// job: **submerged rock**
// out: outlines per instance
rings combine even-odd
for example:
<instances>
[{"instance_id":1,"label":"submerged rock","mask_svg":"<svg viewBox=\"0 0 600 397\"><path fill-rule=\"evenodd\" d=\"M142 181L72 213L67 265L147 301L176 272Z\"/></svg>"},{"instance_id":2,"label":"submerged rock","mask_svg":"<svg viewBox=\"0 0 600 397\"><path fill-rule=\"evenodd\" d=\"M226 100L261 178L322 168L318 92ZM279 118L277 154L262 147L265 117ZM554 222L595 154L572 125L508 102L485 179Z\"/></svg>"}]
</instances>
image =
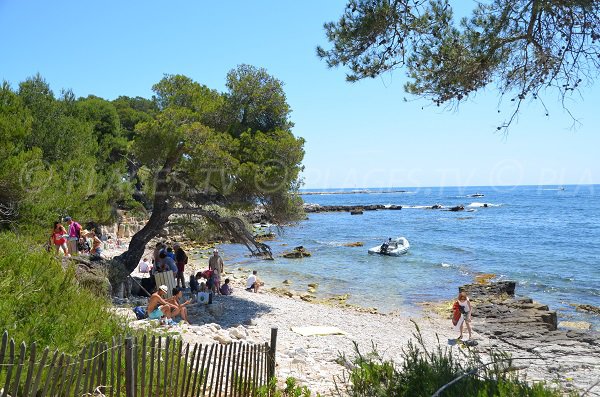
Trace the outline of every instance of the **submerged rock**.
<instances>
[{"instance_id":1,"label":"submerged rock","mask_svg":"<svg viewBox=\"0 0 600 397\"><path fill-rule=\"evenodd\" d=\"M346 243L342 244L342 246L347 247L360 247L364 246L364 243L362 242L348 242L350 243Z\"/></svg>"},{"instance_id":2,"label":"submerged rock","mask_svg":"<svg viewBox=\"0 0 600 397\"><path fill-rule=\"evenodd\" d=\"M297 246L299 247L295 247L292 251L286 252L282 255L284 258L293 259L297 258L310 257L311 253L306 250L303 246Z\"/></svg>"}]
</instances>

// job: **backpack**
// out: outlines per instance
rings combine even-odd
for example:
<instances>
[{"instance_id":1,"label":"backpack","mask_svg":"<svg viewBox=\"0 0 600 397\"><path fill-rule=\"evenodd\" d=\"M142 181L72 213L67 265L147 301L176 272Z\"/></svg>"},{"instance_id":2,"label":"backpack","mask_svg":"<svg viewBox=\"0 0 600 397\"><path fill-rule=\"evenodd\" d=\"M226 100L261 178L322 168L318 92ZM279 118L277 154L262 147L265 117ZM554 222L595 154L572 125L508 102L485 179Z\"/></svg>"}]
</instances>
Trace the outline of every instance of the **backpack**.
<instances>
[{"instance_id":1,"label":"backpack","mask_svg":"<svg viewBox=\"0 0 600 397\"><path fill-rule=\"evenodd\" d=\"M147 318L147 313L145 308L141 306L136 306L138 307L134 307L133 310L138 320L141 320Z\"/></svg>"}]
</instances>

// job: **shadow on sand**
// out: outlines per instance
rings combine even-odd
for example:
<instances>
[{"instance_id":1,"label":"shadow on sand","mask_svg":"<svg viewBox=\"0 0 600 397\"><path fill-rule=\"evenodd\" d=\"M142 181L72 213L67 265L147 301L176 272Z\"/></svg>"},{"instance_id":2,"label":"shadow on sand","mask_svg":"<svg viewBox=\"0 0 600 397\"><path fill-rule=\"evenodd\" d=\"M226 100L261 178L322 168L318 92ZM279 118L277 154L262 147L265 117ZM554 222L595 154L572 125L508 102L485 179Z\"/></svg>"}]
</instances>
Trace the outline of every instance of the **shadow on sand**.
<instances>
[{"instance_id":1,"label":"shadow on sand","mask_svg":"<svg viewBox=\"0 0 600 397\"><path fill-rule=\"evenodd\" d=\"M225 328L234 327L241 324L249 324L250 320L272 311L272 307L261 303L257 303L251 300L254 293L243 290L236 290L233 295L225 296L218 295L213 297L213 303L204 305L193 304L188 308L190 324L195 325L202 325L208 323L216 323Z\"/></svg>"}]
</instances>

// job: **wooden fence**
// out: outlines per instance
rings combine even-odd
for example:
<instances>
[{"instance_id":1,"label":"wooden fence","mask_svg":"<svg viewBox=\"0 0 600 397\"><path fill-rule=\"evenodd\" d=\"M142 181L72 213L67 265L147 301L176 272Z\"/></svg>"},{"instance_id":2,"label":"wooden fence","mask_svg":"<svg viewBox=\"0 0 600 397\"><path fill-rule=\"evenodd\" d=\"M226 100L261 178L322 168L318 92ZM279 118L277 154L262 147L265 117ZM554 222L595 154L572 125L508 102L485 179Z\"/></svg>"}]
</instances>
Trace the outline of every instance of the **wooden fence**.
<instances>
[{"instance_id":1,"label":"wooden fence","mask_svg":"<svg viewBox=\"0 0 600 397\"><path fill-rule=\"evenodd\" d=\"M83 348L79 356L70 356L57 351L51 352L47 347L39 354L35 341L29 347L24 343L17 345L4 331L0 348L0 397L90 396L95 395L137 397L199 396L214 397L242 397L255 395L257 388L264 385L274 376L277 329L271 330L271 343L251 344L239 342L226 345L216 344L184 344L169 337L153 336L113 338L112 343L93 343Z\"/></svg>"}]
</instances>

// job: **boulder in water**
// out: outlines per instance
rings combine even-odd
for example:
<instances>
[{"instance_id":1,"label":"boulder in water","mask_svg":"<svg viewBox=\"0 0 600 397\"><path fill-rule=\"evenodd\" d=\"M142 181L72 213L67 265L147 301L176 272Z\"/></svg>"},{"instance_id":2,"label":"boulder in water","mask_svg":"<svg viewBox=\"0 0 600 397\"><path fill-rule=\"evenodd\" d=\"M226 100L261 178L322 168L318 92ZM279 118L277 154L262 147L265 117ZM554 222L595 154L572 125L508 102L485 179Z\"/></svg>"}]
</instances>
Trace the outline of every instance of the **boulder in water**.
<instances>
[{"instance_id":1,"label":"boulder in water","mask_svg":"<svg viewBox=\"0 0 600 397\"><path fill-rule=\"evenodd\" d=\"M293 259L306 257L310 257L311 253L306 250L303 246L297 246L299 247L295 247L292 251L287 252L282 255L284 258Z\"/></svg>"}]
</instances>

